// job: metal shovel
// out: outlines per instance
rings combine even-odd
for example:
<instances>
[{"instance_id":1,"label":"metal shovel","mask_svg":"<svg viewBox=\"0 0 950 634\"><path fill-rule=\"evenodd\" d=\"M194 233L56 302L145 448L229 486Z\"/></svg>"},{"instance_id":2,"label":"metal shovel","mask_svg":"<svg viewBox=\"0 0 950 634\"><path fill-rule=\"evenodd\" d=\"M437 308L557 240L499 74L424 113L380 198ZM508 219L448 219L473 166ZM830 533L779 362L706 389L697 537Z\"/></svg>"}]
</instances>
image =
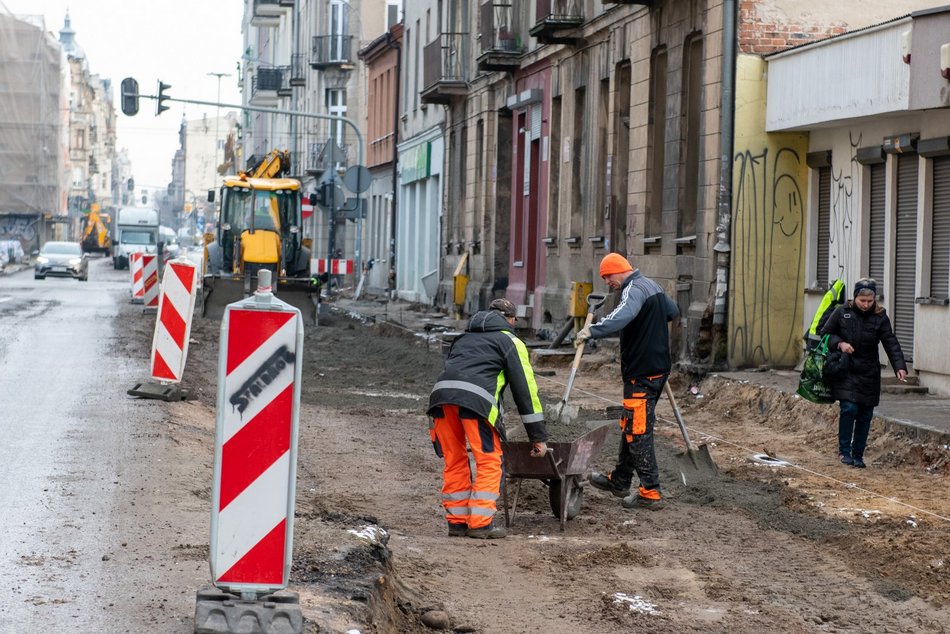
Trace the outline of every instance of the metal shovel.
<instances>
[{"instance_id":1,"label":"metal shovel","mask_svg":"<svg viewBox=\"0 0 950 634\"><path fill-rule=\"evenodd\" d=\"M556 405L556 416L555 420L559 423L569 398L586 345L586 340L577 347L572 364L565 391L562 398ZM586 299L588 306L588 310L584 327L587 328L592 324L594 316L594 311L604 303L606 295L602 294L589 293Z\"/></svg>"},{"instance_id":2,"label":"metal shovel","mask_svg":"<svg viewBox=\"0 0 950 634\"><path fill-rule=\"evenodd\" d=\"M707 445L703 444L697 448L691 443L686 427L668 381L663 388L669 400L687 448L686 452L678 454L675 457L680 470L684 485L705 480L718 474L718 469L711 456Z\"/></svg>"}]
</instances>

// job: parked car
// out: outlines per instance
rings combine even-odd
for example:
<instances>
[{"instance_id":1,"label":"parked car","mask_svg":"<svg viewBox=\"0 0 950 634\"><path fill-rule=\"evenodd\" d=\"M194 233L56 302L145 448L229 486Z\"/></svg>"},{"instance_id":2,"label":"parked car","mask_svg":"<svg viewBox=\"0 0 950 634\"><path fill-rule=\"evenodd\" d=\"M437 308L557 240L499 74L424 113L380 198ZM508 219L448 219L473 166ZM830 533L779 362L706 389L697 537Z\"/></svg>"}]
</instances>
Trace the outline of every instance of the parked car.
<instances>
[{"instance_id":1,"label":"parked car","mask_svg":"<svg viewBox=\"0 0 950 634\"><path fill-rule=\"evenodd\" d=\"M35 259L34 272L35 279L43 279L47 276L73 277L81 281L88 281L88 260L79 242L68 242L53 241L45 243Z\"/></svg>"}]
</instances>

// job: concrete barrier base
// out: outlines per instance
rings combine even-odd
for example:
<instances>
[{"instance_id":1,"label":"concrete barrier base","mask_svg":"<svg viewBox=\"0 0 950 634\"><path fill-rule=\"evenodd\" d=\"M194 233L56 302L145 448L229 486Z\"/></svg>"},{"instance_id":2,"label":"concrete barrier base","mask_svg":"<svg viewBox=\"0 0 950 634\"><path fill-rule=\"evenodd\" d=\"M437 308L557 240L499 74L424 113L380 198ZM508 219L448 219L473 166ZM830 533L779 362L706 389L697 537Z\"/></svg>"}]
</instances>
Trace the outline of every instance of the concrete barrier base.
<instances>
[{"instance_id":1,"label":"concrete barrier base","mask_svg":"<svg viewBox=\"0 0 950 634\"><path fill-rule=\"evenodd\" d=\"M286 590L282 590L260 597L254 601L241 600L238 596L220 590L211 585L198 590L196 599L195 634L224 634L228 633L265 634L302 634L304 623L298 593Z\"/></svg>"}]
</instances>

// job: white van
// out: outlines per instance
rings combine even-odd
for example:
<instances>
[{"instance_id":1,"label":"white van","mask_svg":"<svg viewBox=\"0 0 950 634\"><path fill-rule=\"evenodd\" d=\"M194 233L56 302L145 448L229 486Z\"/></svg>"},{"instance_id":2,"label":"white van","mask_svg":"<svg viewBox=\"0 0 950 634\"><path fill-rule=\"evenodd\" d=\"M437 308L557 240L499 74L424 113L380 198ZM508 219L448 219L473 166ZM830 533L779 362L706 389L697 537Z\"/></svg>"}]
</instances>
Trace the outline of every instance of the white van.
<instances>
[{"instance_id":1,"label":"white van","mask_svg":"<svg viewBox=\"0 0 950 634\"><path fill-rule=\"evenodd\" d=\"M158 213L156 209L137 207L123 207L118 210L116 221L116 231L113 246L113 261L115 269L129 268L129 255L134 252L157 254L160 242Z\"/></svg>"}]
</instances>

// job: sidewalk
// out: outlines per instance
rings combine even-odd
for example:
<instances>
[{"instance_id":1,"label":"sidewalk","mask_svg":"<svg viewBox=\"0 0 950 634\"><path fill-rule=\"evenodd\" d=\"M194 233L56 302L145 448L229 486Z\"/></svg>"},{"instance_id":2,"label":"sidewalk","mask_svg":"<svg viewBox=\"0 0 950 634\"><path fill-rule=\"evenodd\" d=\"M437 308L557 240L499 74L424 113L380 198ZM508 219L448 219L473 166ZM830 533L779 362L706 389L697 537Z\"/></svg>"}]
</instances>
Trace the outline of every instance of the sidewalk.
<instances>
[{"instance_id":1,"label":"sidewalk","mask_svg":"<svg viewBox=\"0 0 950 634\"><path fill-rule=\"evenodd\" d=\"M950 398L928 394L897 394L882 392L879 406L875 408L875 417L883 420L885 429L893 428L903 434L923 442L950 443ZM767 371L736 371L715 373L719 376L729 380L742 381L788 393L796 393L800 373L796 371L769 370Z\"/></svg>"},{"instance_id":2,"label":"sidewalk","mask_svg":"<svg viewBox=\"0 0 950 634\"><path fill-rule=\"evenodd\" d=\"M881 403L875 410L875 417L882 421L885 430L892 430L918 441L950 444L950 398L926 394L895 394L881 393ZM328 305L340 311L374 319L380 322L391 320L420 335L429 334L436 340L440 331L462 331L468 320L457 320L433 310L423 311L410 310L406 303L371 299L353 300L340 297ZM730 371L711 374L728 380L746 382L786 393L794 394L798 388L799 372L790 370L770 370L766 371ZM567 354L565 363L569 363L571 354Z\"/></svg>"}]
</instances>

